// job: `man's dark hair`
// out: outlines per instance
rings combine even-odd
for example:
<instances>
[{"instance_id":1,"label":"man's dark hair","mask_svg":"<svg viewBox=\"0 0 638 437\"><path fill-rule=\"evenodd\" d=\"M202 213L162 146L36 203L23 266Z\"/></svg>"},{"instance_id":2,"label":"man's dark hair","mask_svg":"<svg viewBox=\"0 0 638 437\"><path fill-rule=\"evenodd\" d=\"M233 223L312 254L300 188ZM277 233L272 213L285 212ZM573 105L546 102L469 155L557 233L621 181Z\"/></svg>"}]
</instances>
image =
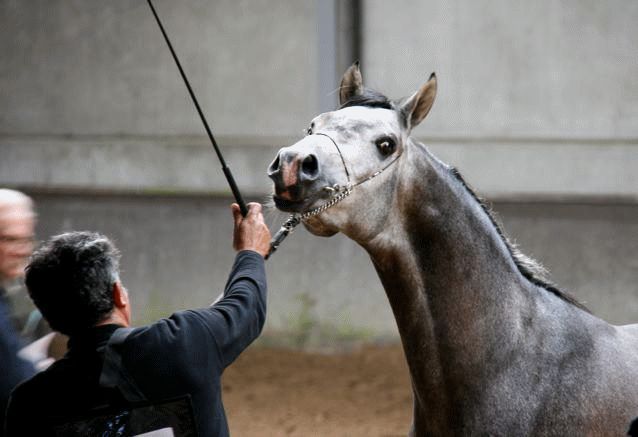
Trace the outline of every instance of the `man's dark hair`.
<instances>
[{"instance_id":1,"label":"man's dark hair","mask_svg":"<svg viewBox=\"0 0 638 437\"><path fill-rule=\"evenodd\" d=\"M72 232L55 236L35 250L26 269L25 281L30 297L53 329L70 336L103 320L112 312L114 306L112 292L113 286L118 279L119 271L119 252L111 241L101 234L90 232Z\"/></svg>"}]
</instances>

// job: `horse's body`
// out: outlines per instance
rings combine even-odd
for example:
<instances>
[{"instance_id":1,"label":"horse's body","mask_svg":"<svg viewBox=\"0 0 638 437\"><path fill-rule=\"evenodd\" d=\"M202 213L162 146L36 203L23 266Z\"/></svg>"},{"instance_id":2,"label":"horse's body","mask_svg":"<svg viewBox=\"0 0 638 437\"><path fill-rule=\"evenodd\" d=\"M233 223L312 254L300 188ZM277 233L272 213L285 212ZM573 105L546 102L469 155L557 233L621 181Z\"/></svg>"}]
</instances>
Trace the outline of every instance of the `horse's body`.
<instances>
[{"instance_id":1,"label":"horse's body","mask_svg":"<svg viewBox=\"0 0 638 437\"><path fill-rule=\"evenodd\" d=\"M425 147L409 138L409 131L425 117L435 99L436 83L434 76L414 95L403 102L392 102L379 95L366 95L357 65L347 71L341 86L342 109L315 117L306 138L280 152L268 171L275 184L275 203L283 210L299 213L325 204L336 189L337 194L347 186L353 192L330 208L304 218L304 225L314 234L328 236L341 231L368 251L386 292L397 323L412 380L414 411L412 436L623 436L638 411L638 325L615 327L594 316L539 276L537 269L508 243L490 214L456 172L431 155Z\"/></svg>"}]
</instances>

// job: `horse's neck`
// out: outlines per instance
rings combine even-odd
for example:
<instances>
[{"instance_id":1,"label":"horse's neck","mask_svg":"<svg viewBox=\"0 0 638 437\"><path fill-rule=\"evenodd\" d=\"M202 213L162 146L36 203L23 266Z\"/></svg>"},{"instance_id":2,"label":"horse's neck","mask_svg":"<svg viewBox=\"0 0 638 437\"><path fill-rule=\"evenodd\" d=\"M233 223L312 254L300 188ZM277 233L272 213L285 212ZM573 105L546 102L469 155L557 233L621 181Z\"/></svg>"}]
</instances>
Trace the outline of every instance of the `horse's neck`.
<instances>
[{"instance_id":1,"label":"horse's neck","mask_svg":"<svg viewBox=\"0 0 638 437\"><path fill-rule=\"evenodd\" d=\"M397 185L393 207L396 212L391 217L385 230L365 245L380 276L394 313L414 380L423 377L431 390L436 391L442 374L453 365L458 370L483 362L490 350L490 342L504 341L503 337L508 335L525 300L525 287L532 287L520 273L506 244L482 206L455 176L442 163L426 154L427 163L421 163L421 168L414 170L403 168L401 179ZM428 369L428 375L422 375L424 367Z\"/></svg>"}]
</instances>

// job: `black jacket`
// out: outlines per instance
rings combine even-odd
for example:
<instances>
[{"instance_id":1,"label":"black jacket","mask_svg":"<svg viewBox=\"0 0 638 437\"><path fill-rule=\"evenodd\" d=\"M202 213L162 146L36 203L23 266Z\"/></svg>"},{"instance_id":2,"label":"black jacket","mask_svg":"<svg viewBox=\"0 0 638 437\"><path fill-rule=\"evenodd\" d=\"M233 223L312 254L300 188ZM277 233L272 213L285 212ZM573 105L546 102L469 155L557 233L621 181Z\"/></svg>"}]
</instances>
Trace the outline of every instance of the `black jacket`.
<instances>
[{"instance_id":1,"label":"black jacket","mask_svg":"<svg viewBox=\"0 0 638 437\"><path fill-rule=\"evenodd\" d=\"M133 330L118 349L122 357L122 363L148 401L159 401L187 394L191 396L198 436L228 436L228 426L221 399L221 374L260 333L265 320L266 308L266 283L263 257L254 252L244 251L238 253L222 299L209 308L178 312L153 324ZM75 416L98 406L112 402L113 393L99 385L99 378L102 368L102 357L97 350L104 346L117 325L106 325L89 329L84 335L71 337L67 354L48 369L17 387L13 392L7 412L6 427L7 436L49 435L47 416Z\"/></svg>"},{"instance_id":2,"label":"black jacket","mask_svg":"<svg viewBox=\"0 0 638 437\"><path fill-rule=\"evenodd\" d=\"M18 352L24 345L22 344L18 334L15 330L11 317L11 308L9 303L5 296L5 290L0 287L0 369L1 373L0 378L0 423L4 423L4 415L8 400L12 389L22 381L34 375L36 371L33 364L19 357ZM1 428L0 430L0 437L3 435Z\"/></svg>"}]
</instances>

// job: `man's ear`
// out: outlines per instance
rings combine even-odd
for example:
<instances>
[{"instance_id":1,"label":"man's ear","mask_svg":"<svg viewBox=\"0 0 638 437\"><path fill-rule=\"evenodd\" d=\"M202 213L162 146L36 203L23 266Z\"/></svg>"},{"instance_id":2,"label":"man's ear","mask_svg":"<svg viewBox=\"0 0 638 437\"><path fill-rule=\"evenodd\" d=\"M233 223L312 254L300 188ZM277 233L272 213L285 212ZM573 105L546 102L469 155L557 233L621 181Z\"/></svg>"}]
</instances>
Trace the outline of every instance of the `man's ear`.
<instances>
[{"instance_id":1,"label":"man's ear","mask_svg":"<svg viewBox=\"0 0 638 437\"><path fill-rule=\"evenodd\" d=\"M112 294L115 307L122 308L129 305L129 299L128 294L126 290L121 283L121 282L117 281L113 286Z\"/></svg>"}]
</instances>

